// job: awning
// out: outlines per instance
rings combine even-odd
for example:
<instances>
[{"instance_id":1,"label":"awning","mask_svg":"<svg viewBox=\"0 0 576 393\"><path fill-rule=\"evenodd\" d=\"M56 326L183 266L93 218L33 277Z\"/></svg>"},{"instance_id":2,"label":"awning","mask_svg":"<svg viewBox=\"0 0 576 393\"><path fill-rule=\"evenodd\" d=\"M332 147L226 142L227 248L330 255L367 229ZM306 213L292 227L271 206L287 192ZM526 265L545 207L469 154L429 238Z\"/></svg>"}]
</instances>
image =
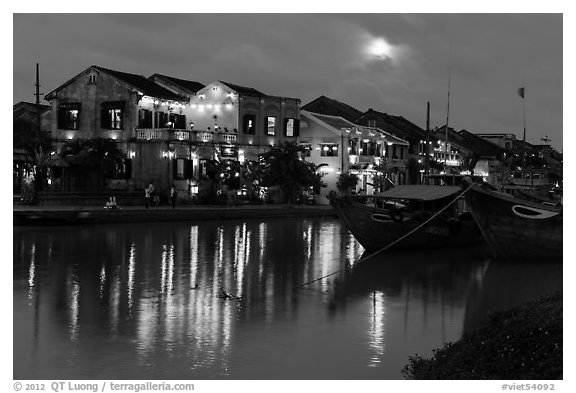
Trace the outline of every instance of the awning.
<instances>
[{"instance_id":1,"label":"awning","mask_svg":"<svg viewBox=\"0 0 576 393\"><path fill-rule=\"evenodd\" d=\"M400 185L384 192L379 195L385 198L407 199L427 201L440 199L457 193L461 191L461 187L451 186L415 185Z\"/></svg>"}]
</instances>

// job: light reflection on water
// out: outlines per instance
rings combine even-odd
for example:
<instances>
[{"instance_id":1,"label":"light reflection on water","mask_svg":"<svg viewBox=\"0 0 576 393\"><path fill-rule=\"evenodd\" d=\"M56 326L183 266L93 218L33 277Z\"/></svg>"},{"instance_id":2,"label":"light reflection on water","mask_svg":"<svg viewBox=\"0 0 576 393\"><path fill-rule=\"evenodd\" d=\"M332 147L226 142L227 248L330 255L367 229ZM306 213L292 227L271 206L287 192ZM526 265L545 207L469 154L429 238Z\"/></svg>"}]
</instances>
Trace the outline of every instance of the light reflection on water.
<instances>
[{"instance_id":1,"label":"light reflection on water","mask_svg":"<svg viewBox=\"0 0 576 393\"><path fill-rule=\"evenodd\" d=\"M485 322L487 310L507 305L511 299L525 300L561 285L562 264L537 263L518 266L488 260L484 249L384 254L357 264L364 251L336 219L316 219L107 225L59 228L14 228L14 379L225 379L398 379L409 355L431 356L432 350Z\"/></svg>"}]
</instances>

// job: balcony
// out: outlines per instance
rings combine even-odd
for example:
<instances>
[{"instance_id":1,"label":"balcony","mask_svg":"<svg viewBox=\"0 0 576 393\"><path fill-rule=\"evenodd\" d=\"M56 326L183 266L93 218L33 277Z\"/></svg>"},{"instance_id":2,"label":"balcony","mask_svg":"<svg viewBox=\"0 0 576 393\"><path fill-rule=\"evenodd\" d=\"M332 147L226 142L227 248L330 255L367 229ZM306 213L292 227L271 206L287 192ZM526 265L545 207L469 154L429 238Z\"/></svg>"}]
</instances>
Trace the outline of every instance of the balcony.
<instances>
[{"instance_id":1,"label":"balcony","mask_svg":"<svg viewBox=\"0 0 576 393\"><path fill-rule=\"evenodd\" d=\"M233 144L237 144L238 140L238 138L237 134L233 133L219 132L218 135L218 141L222 143Z\"/></svg>"},{"instance_id":2,"label":"balcony","mask_svg":"<svg viewBox=\"0 0 576 393\"><path fill-rule=\"evenodd\" d=\"M177 129L167 128L137 128L133 130L132 137L137 140L154 141L183 141L209 143L213 143L238 144L238 135L234 133L196 130Z\"/></svg>"},{"instance_id":3,"label":"balcony","mask_svg":"<svg viewBox=\"0 0 576 393\"><path fill-rule=\"evenodd\" d=\"M169 140L170 134L171 129L159 128L135 128L133 131L132 137L138 140L144 140L148 141L153 140L162 141Z\"/></svg>"}]
</instances>

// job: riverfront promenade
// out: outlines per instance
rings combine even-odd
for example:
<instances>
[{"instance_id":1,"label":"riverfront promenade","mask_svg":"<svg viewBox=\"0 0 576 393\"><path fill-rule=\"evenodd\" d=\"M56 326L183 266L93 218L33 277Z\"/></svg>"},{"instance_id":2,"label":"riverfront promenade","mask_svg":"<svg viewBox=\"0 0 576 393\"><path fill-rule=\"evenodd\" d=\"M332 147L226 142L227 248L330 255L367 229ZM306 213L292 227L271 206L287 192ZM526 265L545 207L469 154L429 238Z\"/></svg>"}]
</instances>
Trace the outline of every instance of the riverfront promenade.
<instances>
[{"instance_id":1,"label":"riverfront promenade","mask_svg":"<svg viewBox=\"0 0 576 393\"><path fill-rule=\"evenodd\" d=\"M276 204L225 206L219 205L180 205L175 208L165 205L146 208L142 206L122 206L116 209L106 209L102 206L58 205L21 205L13 204L13 226L44 225L62 225L96 223L127 222L179 221L202 220L265 218L312 217L334 217L335 214L331 206L321 205L298 205Z\"/></svg>"}]
</instances>

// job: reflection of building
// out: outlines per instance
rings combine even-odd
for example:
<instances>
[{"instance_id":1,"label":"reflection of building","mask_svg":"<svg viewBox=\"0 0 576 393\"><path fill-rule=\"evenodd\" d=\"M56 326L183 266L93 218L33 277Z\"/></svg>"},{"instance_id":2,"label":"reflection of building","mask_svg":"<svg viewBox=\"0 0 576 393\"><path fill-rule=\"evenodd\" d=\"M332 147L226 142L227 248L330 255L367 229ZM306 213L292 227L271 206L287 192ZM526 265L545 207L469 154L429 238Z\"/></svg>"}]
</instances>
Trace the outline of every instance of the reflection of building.
<instances>
[{"instance_id":1,"label":"reflection of building","mask_svg":"<svg viewBox=\"0 0 576 393\"><path fill-rule=\"evenodd\" d=\"M378 177L388 176L389 181L396 184L400 181L398 174L404 172L407 146L407 142L380 129L360 126L347 120L342 117L301 111L302 118L300 143L307 147L306 160L315 163L323 174L322 180L326 185L321 191L318 203L328 203L327 196L331 191L337 192L336 184L340 173L349 172L358 175L359 179L358 190L369 195L373 194Z\"/></svg>"},{"instance_id":2,"label":"reflection of building","mask_svg":"<svg viewBox=\"0 0 576 393\"><path fill-rule=\"evenodd\" d=\"M173 183L179 190L187 190L189 184L205 174L207 161L214 159L238 160L242 156L256 160L258 152L284 140L294 140L299 134L299 99L266 95L254 89L223 82L215 82L205 86L200 83L158 74L148 77L92 66L45 96L52 106L52 134L60 154L66 144L74 141L101 138L114 140L124 157L114 181L107 179L106 187L119 189L142 188L152 180L158 189L166 189Z\"/></svg>"}]
</instances>

